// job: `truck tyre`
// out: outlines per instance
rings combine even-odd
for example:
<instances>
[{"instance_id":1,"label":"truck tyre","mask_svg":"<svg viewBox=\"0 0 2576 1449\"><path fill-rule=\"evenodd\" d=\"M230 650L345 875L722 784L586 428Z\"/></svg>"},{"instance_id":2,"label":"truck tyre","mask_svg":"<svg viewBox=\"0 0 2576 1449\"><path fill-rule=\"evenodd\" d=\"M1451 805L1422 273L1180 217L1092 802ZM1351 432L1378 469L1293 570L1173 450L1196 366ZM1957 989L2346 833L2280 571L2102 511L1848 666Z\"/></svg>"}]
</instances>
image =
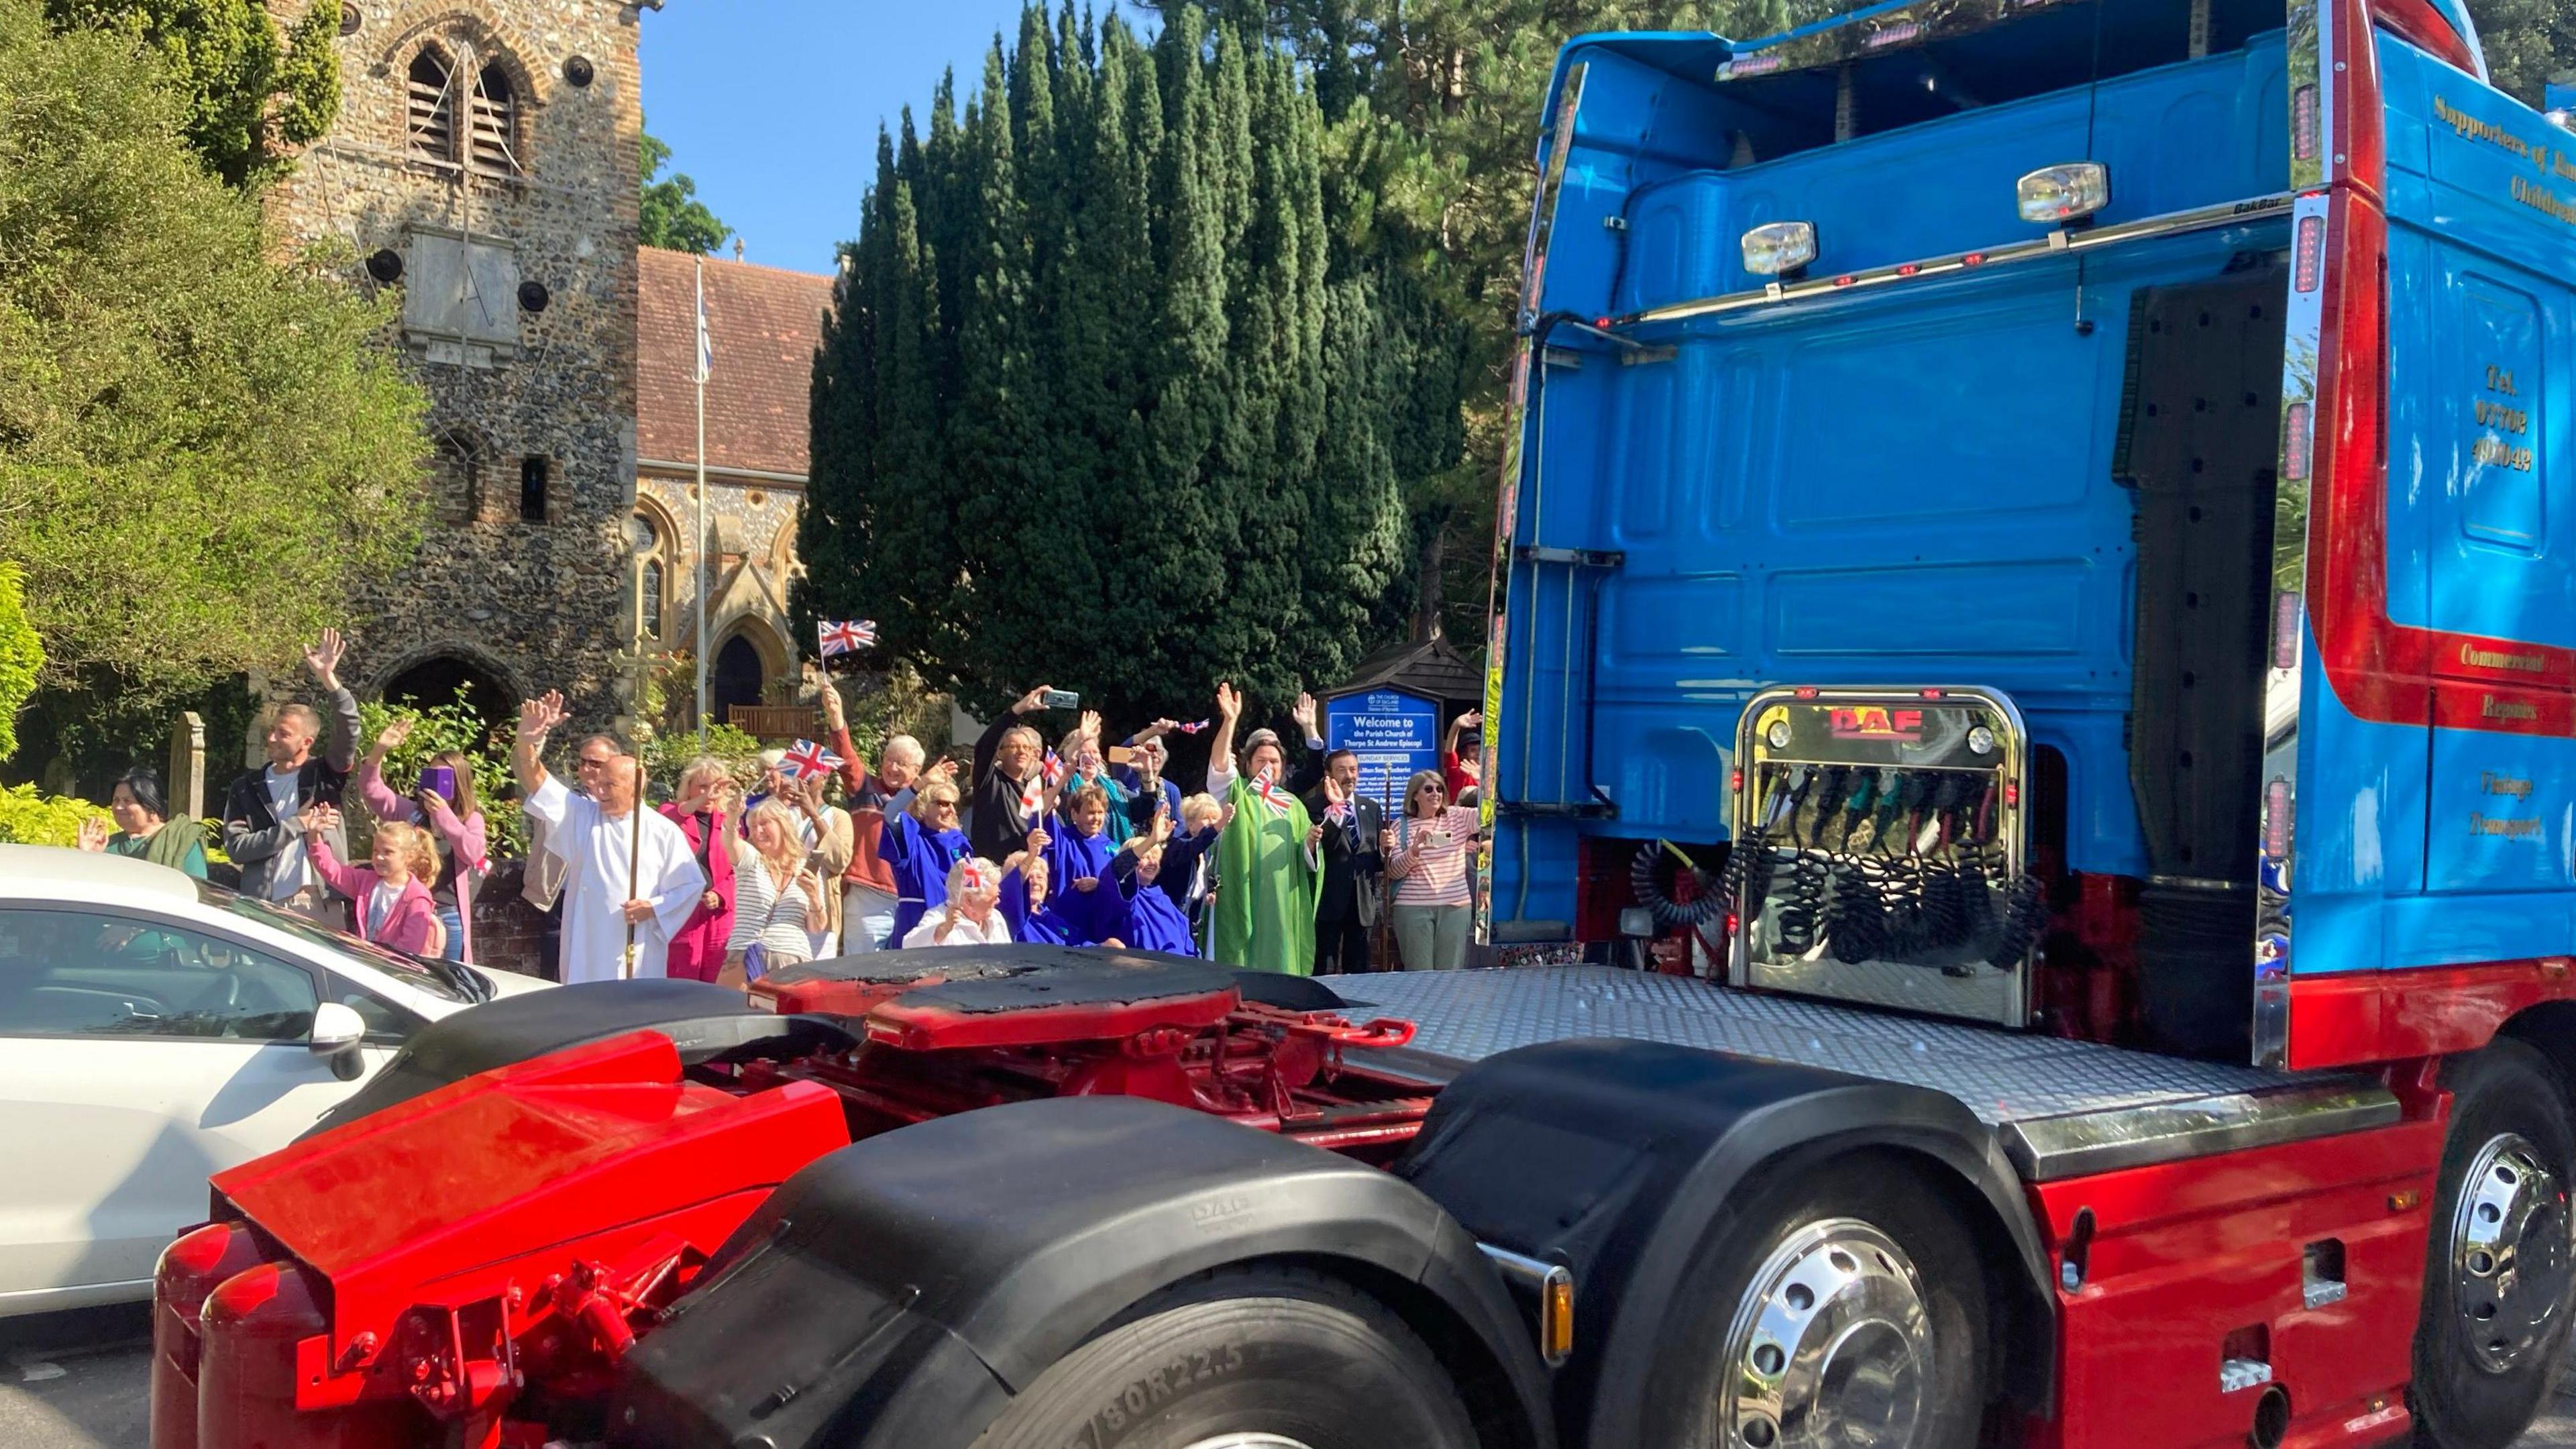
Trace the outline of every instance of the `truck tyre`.
<instances>
[{"instance_id":1,"label":"truck tyre","mask_svg":"<svg viewBox=\"0 0 2576 1449\"><path fill-rule=\"evenodd\" d=\"M2502 1449L2524 1433L2547 1391L2568 1334L2571 1280L2568 1195L2576 1148L2564 1082L2541 1053L2522 1042L2501 1039L2455 1062L2444 1083L2454 1095L2433 1206L2423 1305L2415 1345L2411 1395L2418 1443L2445 1449Z\"/></svg>"},{"instance_id":2,"label":"truck tyre","mask_svg":"<svg viewBox=\"0 0 2576 1449\"><path fill-rule=\"evenodd\" d=\"M1440 1449L1473 1449L1479 1441L1455 1387L1431 1352L1395 1313L1346 1283L1309 1271L1266 1265L1207 1273L1156 1295L1051 1367L976 1442L975 1449L1057 1449L1076 1442L1090 1449Z\"/></svg>"},{"instance_id":3,"label":"truck tyre","mask_svg":"<svg viewBox=\"0 0 2576 1449\"><path fill-rule=\"evenodd\" d=\"M1680 1300L1696 1312L1665 1344L1648 1378L1646 1443L1697 1449L1968 1449L1977 1443L1993 1370L1985 1281L1973 1239L1953 1206L1901 1160L1877 1153L1786 1172L1721 1219L1684 1270Z\"/></svg>"}]
</instances>

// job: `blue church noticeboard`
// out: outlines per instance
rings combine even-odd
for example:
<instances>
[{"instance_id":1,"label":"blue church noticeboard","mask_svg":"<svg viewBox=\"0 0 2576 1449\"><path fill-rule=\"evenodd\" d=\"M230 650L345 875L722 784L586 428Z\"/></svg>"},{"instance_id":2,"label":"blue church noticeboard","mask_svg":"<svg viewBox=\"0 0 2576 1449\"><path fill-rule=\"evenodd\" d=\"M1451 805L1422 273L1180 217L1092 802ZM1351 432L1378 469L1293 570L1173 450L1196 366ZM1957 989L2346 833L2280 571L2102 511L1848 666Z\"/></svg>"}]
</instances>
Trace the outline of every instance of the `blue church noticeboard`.
<instances>
[{"instance_id":1,"label":"blue church noticeboard","mask_svg":"<svg viewBox=\"0 0 2576 1449\"><path fill-rule=\"evenodd\" d=\"M1402 810L1401 793L1412 772L1439 767L1440 705L1434 700L1401 690L1379 689L1338 696L1325 701L1324 732L1329 749L1350 749L1359 759L1359 793Z\"/></svg>"}]
</instances>

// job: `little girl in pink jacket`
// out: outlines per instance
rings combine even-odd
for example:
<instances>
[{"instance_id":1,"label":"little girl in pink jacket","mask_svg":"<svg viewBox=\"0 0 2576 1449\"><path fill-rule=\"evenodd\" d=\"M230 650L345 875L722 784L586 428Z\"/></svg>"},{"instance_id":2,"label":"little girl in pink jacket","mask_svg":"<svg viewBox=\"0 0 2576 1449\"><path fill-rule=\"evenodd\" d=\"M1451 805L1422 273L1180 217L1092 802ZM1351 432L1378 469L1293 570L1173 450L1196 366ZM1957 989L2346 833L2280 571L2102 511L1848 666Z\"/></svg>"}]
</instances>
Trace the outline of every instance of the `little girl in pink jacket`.
<instances>
[{"instance_id":1,"label":"little girl in pink jacket","mask_svg":"<svg viewBox=\"0 0 2576 1449\"><path fill-rule=\"evenodd\" d=\"M376 825L372 851L372 868L349 866L335 859L324 835L337 812L327 805L315 805L298 817L314 872L333 890L351 900L358 938L410 955L436 957L443 953L445 932L426 882L436 878L439 867L432 835L424 827L383 820Z\"/></svg>"}]
</instances>

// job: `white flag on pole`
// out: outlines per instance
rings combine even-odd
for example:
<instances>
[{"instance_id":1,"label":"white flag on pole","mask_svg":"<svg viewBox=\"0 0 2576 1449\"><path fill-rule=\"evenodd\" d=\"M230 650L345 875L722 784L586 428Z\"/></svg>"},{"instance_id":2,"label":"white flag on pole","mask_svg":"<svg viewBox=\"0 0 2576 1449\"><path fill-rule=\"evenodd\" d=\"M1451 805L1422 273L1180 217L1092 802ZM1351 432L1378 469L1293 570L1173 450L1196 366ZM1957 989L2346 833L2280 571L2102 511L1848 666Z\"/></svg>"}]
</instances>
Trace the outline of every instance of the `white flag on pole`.
<instances>
[{"instance_id":1,"label":"white flag on pole","mask_svg":"<svg viewBox=\"0 0 2576 1449\"><path fill-rule=\"evenodd\" d=\"M703 288L702 263L698 271L696 305L696 334L697 354L695 380L702 385L712 376L713 348L706 312Z\"/></svg>"}]
</instances>

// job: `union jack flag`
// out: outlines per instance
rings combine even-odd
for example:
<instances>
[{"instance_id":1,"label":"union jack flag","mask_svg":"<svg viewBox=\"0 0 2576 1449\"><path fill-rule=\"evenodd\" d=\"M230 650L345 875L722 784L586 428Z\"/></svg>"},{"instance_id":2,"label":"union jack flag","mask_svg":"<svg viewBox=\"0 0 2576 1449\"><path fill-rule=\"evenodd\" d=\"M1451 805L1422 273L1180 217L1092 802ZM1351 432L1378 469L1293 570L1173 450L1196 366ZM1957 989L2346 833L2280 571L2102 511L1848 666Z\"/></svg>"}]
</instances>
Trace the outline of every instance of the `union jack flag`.
<instances>
[{"instance_id":1,"label":"union jack flag","mask_svg":"<svg viewBox=\"0 0 2576 1449\"><path fill-rule=\"evenodd\" d=\"M965 890L984 890L991 884L980 860L970 859L962 863L960 878L961 888Z\"/></svg>"},{"instance_id":2,"label":"union jack flag","mask_svg":"<svg viewBox=\"0 0 2576 1449\"><path fill-rule=\"evenodd\" d=\"M1271 774L1265 771L1256 777L1251 787L1254 794L1270 807L1285 811L1289 806L1291 797L1279 787Z\"/></svg>"},{"instance_id":3,"label":"union jack flag","mask_svg":"<svg viewBox=\"0 0 2576 1449\"><path fill-rule=\"evenodd\" d=\"M810 740L799 739L785 753L780 767L799 779L809 776L829 776L845 762L839 756L827 748Z\"/></svg>"},{"instance_id":4,"label":"union jack flag","mask_svg":"<svg viewBox=\"0 0 2576 1449\"><path fill-rule=\"evenodd\" d=\"M1069 769L1055 751L1047 751L1044 757L1041 769L1041 778L1048 787L1060 786L1066 778Z\"/></svg>"},{"instance_id":5,"label":"union jack flag","mask_svg":"<svg viewBox=\"0 0 2576 1449\"><path fill-rule=\"evenodd\" d=\"M1196 722L1179 724L1177 728L1184 734L1195 735L1211 727L1213 719L1203 719Z\"/></svg>"},{"instance_id":6,"label":"union jack flag","mask_svg":"<svg viewBox=\"0 0 2576 1449\"><path fill-rule=\"evenodd\" d=\"M1327 822L1338 823L1348 822L1351 817L1351 808L1347 801L1336 801L1327 808L1323 816Z\"/></svg>"},{"instance_id":7,"label":"union jack flag","mask_svg":"<svg viewBox=\"0 0 2576 1449\"><path fill-rule=\"evenodd\" d=\"M874 620L835 621L817 620L821 656L827 657L873 647L878 640Z\"/></svg>"}]
</instances>

